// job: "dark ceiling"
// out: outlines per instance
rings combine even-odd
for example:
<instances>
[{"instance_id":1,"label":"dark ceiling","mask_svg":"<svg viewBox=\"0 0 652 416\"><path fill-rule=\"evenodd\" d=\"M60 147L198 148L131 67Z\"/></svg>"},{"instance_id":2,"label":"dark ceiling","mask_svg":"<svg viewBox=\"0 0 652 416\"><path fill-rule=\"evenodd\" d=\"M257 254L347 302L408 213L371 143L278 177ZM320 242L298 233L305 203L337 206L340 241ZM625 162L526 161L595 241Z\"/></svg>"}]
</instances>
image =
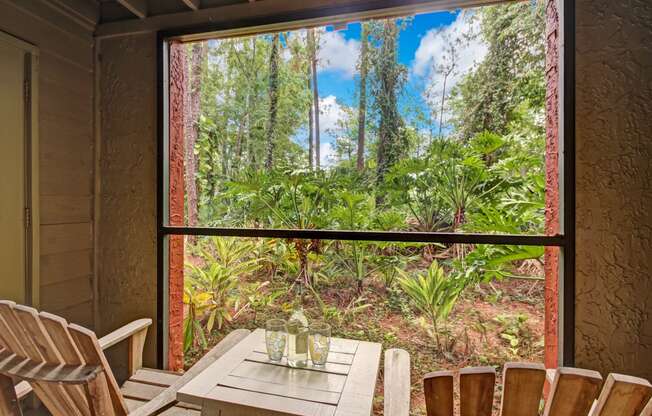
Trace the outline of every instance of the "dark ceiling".
<instances>
[{"instance_id":1,"label":"dark ceiling","mask_svg":"<svg viewBox=\"0 0 652 416\"><path fill-rule=\"evenodd\" d=\"M193 10L182 0L123 0L123 2L137 4L146 3L146 10L147 16L153 16L183 12L188 12ZM139 18L117 0L86 0L99 5L100 13L100 19L99 23L105 23ZM228 5L236 3L245 3L250 0L199 0L199 8L210 8Z\"/></svg>"}]
</instances>

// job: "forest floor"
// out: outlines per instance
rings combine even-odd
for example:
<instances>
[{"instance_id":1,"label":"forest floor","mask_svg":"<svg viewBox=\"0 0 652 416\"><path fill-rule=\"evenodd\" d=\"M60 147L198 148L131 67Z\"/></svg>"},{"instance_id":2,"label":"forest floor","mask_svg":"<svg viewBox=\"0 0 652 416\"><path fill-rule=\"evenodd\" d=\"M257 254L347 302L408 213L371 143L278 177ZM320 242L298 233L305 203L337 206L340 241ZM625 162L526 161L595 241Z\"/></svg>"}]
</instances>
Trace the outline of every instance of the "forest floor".
<instances>
[{"instance_id":1,"label":"forest floor","mask_svg":"<svg viewBox=\"0 0 652 416\"><path fill-rule=\"evenodd\" d=\"M329 321L333 328L333 336L378 342L385 348L402 348L409 352L411 359L411 380L412 384L411 415L425 415L425 404L421 378L428 372L447 369L457 369L468 366L495 366L499 379L502 365L509 361L532 362L543 362L544 303L543 299L544 285L542 280L507 280L479 285L467 288L440 329L440 339L446 346L442 351L438 351L425 321L416 314L400 291L387 291L379 282L369 281L358 295L356 288L343 282L321 289L320 296L324 303L337 308L339 312ZM237 319L212 333L208 338L208 348L212 347L234 328L246 328L253 329L264 326L266 319L285 316L282 306L284 300L289 300L290 294L287 299L279 298L274 306L255 311L249 309L238 315ZM374 404L374 414L383 415L383 376L381 363ZM320 319L322 315L318 303L307 301L305 310L308 318ZM187 368L200 358L204 350L195 347L186 353L185 364ZM361 296L361 303L371 305L358 311L351 306Z\"/></svg>"}]
</instances>

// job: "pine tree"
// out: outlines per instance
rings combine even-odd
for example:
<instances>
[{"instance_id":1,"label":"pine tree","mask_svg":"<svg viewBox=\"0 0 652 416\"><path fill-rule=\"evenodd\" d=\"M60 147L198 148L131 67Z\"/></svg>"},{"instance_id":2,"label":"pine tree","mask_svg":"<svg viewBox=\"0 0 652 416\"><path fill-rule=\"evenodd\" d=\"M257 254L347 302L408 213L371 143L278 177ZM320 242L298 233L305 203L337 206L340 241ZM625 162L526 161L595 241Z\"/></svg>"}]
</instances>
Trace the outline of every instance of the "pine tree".
<instances>
[{"instance_id":1,"label":"pine tree","mask_svg":"<svg viewBox=\"0 0 652 416\"><path fill-rule=\"evenodd\" d=\"M313 130L314 126L313 113L314 106L311 101L308 111L308 150L309 148L308 157L308 164L310 169L314 168L313 167L314 157L314 139ZM308 43L308 54L307 77L307 81L308 89L312 94L312 68L311 55L313 55L309 52L310 46ZM309 39L309 30L306 33L306 39Z\"/></svg>"},{"instance_id":2,"label":"pine tree","mask_svg":"<svg viewBox=\"0 0 652 416\"><path fill-rule=\"evenodd\" d=\"M377 162L377 183L382 183L387 172L399 159L404 150L401 138L401 129L403 122L398 110L398 92L402 86L404 75L404 69L397 61L398 26L395 20L386 19L383 23L377 36L380 44L374 64L375 80L374 97L375 105L379 114ZM383 198L377 197L379 203Z\"/></svg>"},{"instance_id":3,"label":"pine tree","mask_svg":"<svg viewBox=\"0 0 652 416\"><path fill-rule=\"evenodd\" d=\"M184 121L186 134L185 147L186 158L185 169L185 181L187 208L188 226L196 226L198 218L198 196L196 179L198 166L197 156L195 154L195 146L198 137L203 63L207 56L207 50L204 42L197 42L192 45L191 52L189 74L189 81L184 99L185 105L188 110Z\"/></svg>"},{"instance_id":4,"label":"pine tree","mask_svg":"<svg viewBox=\"0 0 652 416\"><path fill-rule=\"evenodd\" d=\"M313 93L313 108L314 130L314 137L315 165L319 170L320 164L320 124L319 120L320 116L319 107L319 97L317 77L317 43L315 37L314 29L308 29L308 47L310 55L310 63L312 71Z\"/></svg>"},{"instance_id":5,"label":"pine tree","mask_svg":"<svg viewBox=\"0 0 652 416\"><path fill-rule=\"evenodd\" d=\"M367 24L362 22L361 33L361 46L359 62L359 71L360 75L359 94L358 121L357 161L356 164L358 171L364 170L365 136L366 110L366 93L367 83L368 61L368 42Z\"/></svg>"},{"instance_id":6,"label":"pine tree","mask_svg":"<svg viewBox=\"0 0 652 416\"><path fill-rule=\"evenodd\" d=\"M269 99L269 117L266 135L267 155L265 165L266 169L271 170L273 166L274 152L276 144L275 141L275 133L277 121L278 104L279 94L279 52L280 42L279 33L273 35L269 64L269 87L268 91Z\"/></svg>"}]
</instances>

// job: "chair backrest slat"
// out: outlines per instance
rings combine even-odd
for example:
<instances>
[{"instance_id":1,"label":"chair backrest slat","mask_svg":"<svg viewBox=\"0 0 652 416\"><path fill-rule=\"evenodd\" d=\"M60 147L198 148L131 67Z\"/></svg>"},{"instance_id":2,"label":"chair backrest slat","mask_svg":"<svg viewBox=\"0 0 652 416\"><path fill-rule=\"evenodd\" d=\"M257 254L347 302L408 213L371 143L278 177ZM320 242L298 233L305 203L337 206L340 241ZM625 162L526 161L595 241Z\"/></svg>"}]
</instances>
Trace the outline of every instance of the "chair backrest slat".
<instances>
[{"instance_id":1,"label":"chair backrest slat","mask_svg":"<svg viewBox=\"0 0 652 416\"><path fill-rule=\"evenodd\" d=\"M13 309L15 303L8 301L0 301L0 315L9 331L9 337L14 339L20 346L26 358L37 363L44 362L44 359L33 341L27 334L17 318ZM31 383L34 390L50 411L54 416L75 414L75 406L72 400L61 386L55 384L41 383Z\"/></svg>"},{"instance_id":2,"label":"chair backrest slat","mask_svg":"<svg viewBox=\"0 0 652 416\"><path fill-rule=\"evenodd\" d=\"M37 311L33 308L20 305L15 305L13 308L15 315L24 328L27 335L31 337L46 363L51 364L65 364L74 365L79 363L66 362L41 321ZM70 416L90 416L90 412L88 409L88 404L85 393L82 387L77 385L71 385L69 386L61 386L69 398L74 404L74 409Z\"/></svg>"},{"instance_id":3,"label":"chair backrest slat","mask_svg":"<svg viewBox=\"0 0 652 416\"><path fill-rule=\"evenodd\" d=\"M538 415L546 374L545 367L541 364L519 363L508 363L504 365L503 378L503 387L500 416L536 416Z\"/></svg>"},{"instance_id":4,"label":"chair backrest slat","mask_svg":"<svg viewBox=\"0 0 652 416\"><path fill-rule=\"evenodd\" d=\"M94 333L86 328L74 324L70 324L68 328L73 339L83 359L88 364L102 366L105 370L104 375L111 400L113 404L114 412L116 416L125 416L128 412L127 407L114 376L111 371L105 356Z\"/></svg>"},{"instance_id":5,"label":"chair backrest slat","mask_svg":"<svg viewBox=\"0 0 652 416\"><path fill-rule=\"evenodd\" d=\"M4 319L0 313L0 344L5 348L10 350L16 354L21 357L26 358L26 354L18 341L13 334L8 325L4 320Z\"/></svg>"},{"instance_id":6,"label":"chair backrest slat","mask_svg":"<svg viewBox=\"0 0 652 416\"><path fill-rule=\"evenodd\" d=\"M42 323L59 351L63 359L66 364L75 365L83 364L85 363L82 358L79 351L75 345L67 327L67 323L64 319L52 314L41 312L39 315Z\"/></svg>"},{"instance_id":7,"label":"chair backrest slat","mask_svg":"<svg viewBox=\"0 0 652 416\"><path fill-rule=\"evenodd\" d=\"M19 323L22 327L26 335L31 339L38 350L45 363L56 364L63 363L63 359L49 337L39 319L37 311L31 308L19 305L14 305L13 311Z\"/></svg>"},{"instance_id":8,"label":"chair backrest slat","mask_svg":"<svg viewBox=\"0 0 652 416\"><path fill-rule=\"evenodd\" d=\"M494 367L473 367L460 370L460 416L491 416L492 412L494 389L496 375Z\"/></svg>"},{"instance_id":9,"label":"chair backrest slat","mask_svg":"<svg viewBox=\"0 0 652 416\"><path fill-rule=\"evenodd\" d=\"M631 376L613 373L608 375L603 387L603 378L598 372L584 369L564 367L546 370L542 364L508 363L504 365L502 397L499 416L538 416L540 408L544 384L547 378L550 383L550 388L543 412L543 416L652 416L652 384L647 380ZM491 416L494 392L495 374L493 367L472 367L459 370L459 407L461 416ZM423 380L427 416L454 416L454 373L450 371L439 371L426 374Z\"/></svg>"},{"instance_id":10,"label":"chair backrest slat","mask_svg":"<svg viewBox=\"0 0 652 416\"><path fill-rule=\"evenodd\" d=\"M597 397L602 383L602 377L598 372L589 370L575 368L561 367L556 372L550 389L549 396L544 409L543 416L568 416L587 415L594 401Z\"/></svg>"},{"instance_id":11,"label":"chair backrest slat","mask_svg":"<svg viewBox=\"0 0 652 416\"><path fill-rule=\"evenodd\" d=\"M619 374L608 374L607 379L590 416L638 416L642 411L652 396L652 386L647 380L640 378Z\"/></svg>"},{"instance_id":12,"label":"chair backrest slat","mask_svg":"<svg viewBox=\"0 0 652 416\"><path fill-rule=\"evenodd\" d=\"M25 332L15 315L13 309L14 303L7 301L0 301L0 315L4 321L9 332L8 336L16 341L20 348L23 352L25 357L35 361L43 361L41 354L32 339ZM15 354L18 351L14 351Z\"/></svg>"},{"instance_id":13,"label":"chair backrest slat","mask_svg":"<svg viewBox=\"0 0 652 416\"><path fill-rule=\"evenodd\" d=\"M449 371L439 371L426 374L424 377L424 393L426 405L427 416L453 416L454 407L453 380L453 372Z\"/></svg>"}]
</instances>

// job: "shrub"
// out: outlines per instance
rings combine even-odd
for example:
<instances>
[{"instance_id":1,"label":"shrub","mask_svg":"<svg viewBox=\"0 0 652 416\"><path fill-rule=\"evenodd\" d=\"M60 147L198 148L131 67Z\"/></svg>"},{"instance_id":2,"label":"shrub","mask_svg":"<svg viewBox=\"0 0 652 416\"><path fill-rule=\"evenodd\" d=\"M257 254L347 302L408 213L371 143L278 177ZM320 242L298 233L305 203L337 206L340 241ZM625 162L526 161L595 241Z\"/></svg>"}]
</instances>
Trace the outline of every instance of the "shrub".
<instances>
[{"instance_id":1,"label":"shrub","mask_svg":"<svg viewBox=\"0 0 652 416\"><path fill-rule=\"evenodd\" d=\"M437 349L441 351L438 323L441 319L448 317L459 296L466 285L463 279L447 276L444 270L437 262L433 262L427 270L425 274L418 274L414 277L399 269L400 276L399 282L402 289L408 295L415 305L430 321L433 331Z\"/></svg>"}]
</instances>

